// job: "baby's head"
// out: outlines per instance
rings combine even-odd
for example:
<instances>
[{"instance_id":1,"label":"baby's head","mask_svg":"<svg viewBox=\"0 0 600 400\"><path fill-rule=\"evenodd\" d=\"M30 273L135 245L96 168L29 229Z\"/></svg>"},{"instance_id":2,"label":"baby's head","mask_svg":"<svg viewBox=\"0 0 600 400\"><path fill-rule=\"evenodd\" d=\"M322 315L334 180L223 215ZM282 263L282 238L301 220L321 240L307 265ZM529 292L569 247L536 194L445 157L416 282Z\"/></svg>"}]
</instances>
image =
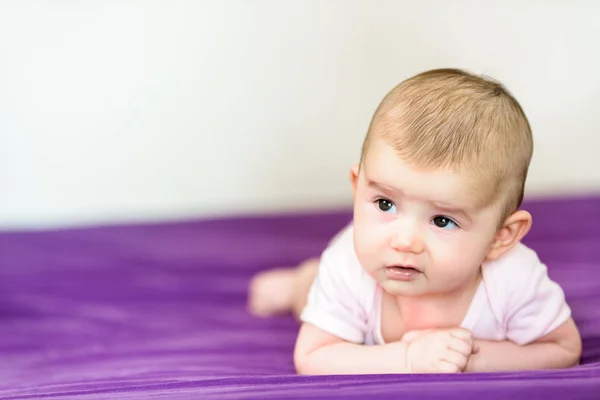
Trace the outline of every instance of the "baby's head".
<instances>
[{"instance_id":1,"label":"baby's head","mask_svg":"<svg viewBox=\"0 0 600 400\"><path fill-rule=\"evenodd\" d=\"M361 164L365 161L371 141L381 140L395 149L398 154L406 163L419 170L447 169L469 178L478 192L482 205L494 202L501 205L503 209L502 217L506 217L520 206L523 196L524 186L533 150L532 134L528 121L519 103L500 83L459 70L444 69L425 72L402 82L387 94L376 111L365 139L361 156Z\"/></svg>"},{"instance_id":2,"label":"baby's head","mask_svg":"<svg viewBox=\"0 0 600 400\"><path fill-rule=\"evenodd\" d=\"M425 72L402 82L387 94L375 112L363 145L360 164L352 169L352 179L355 192L355 245L362 264L379 281L391 281L391 288L421 279L429 285L409 285L416 293L457 288L468 276L475 276L483 260L497 258L512 248L528 232L532 218L519 208L533 148L531 130L527 119L518 102L500 83L459 70L443 69ZM411 265L424 272L415 277L405 270L384 268L391 265ZM438 268L448 270L441 273L439 283L436 277ZM409 281L402 280L403 272Z\"/></svg>"}]
</instances>

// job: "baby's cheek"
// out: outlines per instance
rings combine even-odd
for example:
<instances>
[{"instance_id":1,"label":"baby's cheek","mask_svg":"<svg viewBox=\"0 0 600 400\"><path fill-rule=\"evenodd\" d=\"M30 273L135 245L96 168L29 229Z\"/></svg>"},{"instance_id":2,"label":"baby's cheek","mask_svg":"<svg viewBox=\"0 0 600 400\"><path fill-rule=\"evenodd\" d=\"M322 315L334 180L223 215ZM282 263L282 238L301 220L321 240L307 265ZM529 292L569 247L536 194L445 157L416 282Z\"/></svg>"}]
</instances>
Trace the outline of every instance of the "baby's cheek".
<instances>
[{"instance_id":1,"label":"baby's cheek","mask_svg":"<svg viewBox=\"0 0 600 400\"><path fill-rule=\"evenodd\" d=\"M436 263L438 270L443 271L447 279L452 280L460 280L467 276L471 276L474 271L478 269L482 261L480 247L465 244L444 249L444 251L437 254Z\"/></svg>"},{"instance_id":2,"label":"baby's cheek","mask_svg":"<svg viewBox=\"0 0 600 400\"><path fill-rule=\"evenodd\" d=\"M367 263L372 263L374 259L381 255L382 251L378 241L375 235L371 235L363 233L357 234L355 236L354 244L356 253L359 259L363 264Z\"/></svg>"},{"instance_id":3,"label":"baby's cheek","mask_svg":"<svg viewBox=\"0 0 600 400\"><path fill-rule=\"evenodd\" d=\"M453 245L447 242L442 241L437 243L437 245L429 248L429 255L432 262L442 270L450 272L456 270L456 266L459 265L464 264L466 257L467 259L464 249L459 246Z\"/></svg>"},{"instance_id":4,"label":"baby's cheek","mask_svg":"<svg viewBox=\"0 0 600 400\"><path fill-rule=\"evenodd\" d=\"M369 242L369 238L363 234L355 235L355 239L354 243L356 252L359 258L363 258L373 252L373 246Z\"/></svg>"}]
</instances>

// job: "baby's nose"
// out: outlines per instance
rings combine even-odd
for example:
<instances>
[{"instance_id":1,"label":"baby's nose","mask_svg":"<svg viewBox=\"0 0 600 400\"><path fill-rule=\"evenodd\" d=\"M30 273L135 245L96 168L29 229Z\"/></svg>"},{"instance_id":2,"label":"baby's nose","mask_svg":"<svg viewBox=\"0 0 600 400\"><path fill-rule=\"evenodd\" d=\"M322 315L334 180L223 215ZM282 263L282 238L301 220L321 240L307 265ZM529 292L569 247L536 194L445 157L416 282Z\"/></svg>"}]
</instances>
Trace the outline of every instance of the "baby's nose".
<instances>
[{"instance_id":1,"label":"baby's nose","mask_svg":"<svg viewBox=\"0 0 600 400\"><path fill-rule=\"evenodd\" d=\"M405 224L402 226L398 227L392 236L391 241L391 247L395 250L399 252L408 253L421 253L423 250L423 246L421 238L419 233L415 226L410 226L413 224Z\"/></svg>"}]
</instances>

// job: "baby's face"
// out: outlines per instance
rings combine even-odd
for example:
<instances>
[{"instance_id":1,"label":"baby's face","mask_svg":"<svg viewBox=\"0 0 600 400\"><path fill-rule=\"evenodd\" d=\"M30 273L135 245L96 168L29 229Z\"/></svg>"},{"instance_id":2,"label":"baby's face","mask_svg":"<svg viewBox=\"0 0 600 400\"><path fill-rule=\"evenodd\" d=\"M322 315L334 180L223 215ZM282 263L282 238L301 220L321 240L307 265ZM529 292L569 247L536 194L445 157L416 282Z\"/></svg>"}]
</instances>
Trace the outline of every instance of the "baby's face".
<instances>
[{"instance_id":1,"label":"baby's face","mask_svg":"<svg viewBox=\"0 0 600 400\"><path fill-rule=\"evenodd\" d=\"M391 294L410 296L447 293L462 289L473 283L486 256L495 238L501 210L498 205L481 207L477 192L468 179L450 171L444 170L429 172L418 171L405 164L392 148L379 139L374 139L371 143L356 181L354 205L354 244L358 258L365 270Z\"/></svg>"}]
</instances>

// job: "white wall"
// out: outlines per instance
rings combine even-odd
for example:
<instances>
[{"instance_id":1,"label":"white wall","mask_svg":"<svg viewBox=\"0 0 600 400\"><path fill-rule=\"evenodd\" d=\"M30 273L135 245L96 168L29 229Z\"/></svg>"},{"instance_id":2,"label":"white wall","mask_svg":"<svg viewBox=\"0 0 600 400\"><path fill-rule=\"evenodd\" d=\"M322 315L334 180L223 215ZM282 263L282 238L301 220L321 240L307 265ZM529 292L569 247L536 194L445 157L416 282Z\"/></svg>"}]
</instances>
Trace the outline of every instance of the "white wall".
<instances>
[{"instance_id":1,"label":"white wall","mask_svg":"<svg viewBox=\"0 0 600 400\"><path fill-rule=\"evenodd\" d=\"M599 135L600 117L600 3L593 1L309 1L149 1L58 1L0 0L0 227L59 225L121 220L156 219L290 209L335 207L349 205L348 167L357 160L360 144L373 110L386 91L401 80L425 69L448 66L465 68L499 78L516 94L529 116L535 131L536 148L527 193L531 195L600 191Z\"/></svg>"}]
</instances>

